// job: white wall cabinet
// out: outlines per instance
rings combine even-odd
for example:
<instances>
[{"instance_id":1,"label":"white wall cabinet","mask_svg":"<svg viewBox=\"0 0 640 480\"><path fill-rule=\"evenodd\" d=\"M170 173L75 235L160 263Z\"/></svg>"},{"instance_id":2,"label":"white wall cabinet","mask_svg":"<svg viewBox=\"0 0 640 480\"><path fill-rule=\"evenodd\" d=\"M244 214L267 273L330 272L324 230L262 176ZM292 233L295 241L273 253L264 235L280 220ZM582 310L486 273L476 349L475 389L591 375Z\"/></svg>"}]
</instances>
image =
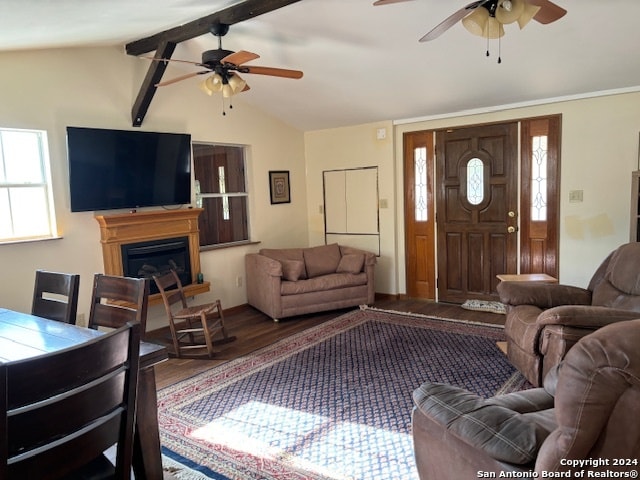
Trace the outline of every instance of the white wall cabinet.
<instances>
[{"instance_id":1,"label":"white wall cabinet","mask_svg":"<svg viewBox=\"0 0 640 480\"><path fill-rule=\"evenodd\" d=\"M333 170L323 172L325 236L326 243L338 243L368 250L378 254L380 249L378 198L378 167L365 167L356 169Z\"/></svg>"}]
</instances>

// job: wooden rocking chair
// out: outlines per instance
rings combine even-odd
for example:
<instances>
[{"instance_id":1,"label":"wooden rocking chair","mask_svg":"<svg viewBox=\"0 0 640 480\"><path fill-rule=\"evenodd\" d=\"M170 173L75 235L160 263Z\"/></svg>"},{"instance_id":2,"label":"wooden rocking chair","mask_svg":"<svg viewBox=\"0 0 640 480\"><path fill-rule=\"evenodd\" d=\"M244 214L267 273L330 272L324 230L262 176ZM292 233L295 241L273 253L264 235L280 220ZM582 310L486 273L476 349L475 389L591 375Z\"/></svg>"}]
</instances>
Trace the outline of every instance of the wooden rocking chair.
<instances>
[{"instance_id":1,"label":"wooden rocking chair","mask_svg":"<svg viewBox=\"0 0 640 480\"><path fill-rule=\"evenodd\" d=\"M174 349L174 355L179 358L192 357L201 357L205 354L184 355L185 351L206 350L206 356L212 359L215 353L213 344L224 344L235 340L236 336L229 336L225 326L223 313L220 300L210 303L198 305L188 306L181 282L177 274L173 269L167 273L153 276L163 300L169 323ZM179 302L182 308L175 311L173 306ZM219 332L223 333L221 338L214 340L214 336Z\"/></svg>"}]
</instances>

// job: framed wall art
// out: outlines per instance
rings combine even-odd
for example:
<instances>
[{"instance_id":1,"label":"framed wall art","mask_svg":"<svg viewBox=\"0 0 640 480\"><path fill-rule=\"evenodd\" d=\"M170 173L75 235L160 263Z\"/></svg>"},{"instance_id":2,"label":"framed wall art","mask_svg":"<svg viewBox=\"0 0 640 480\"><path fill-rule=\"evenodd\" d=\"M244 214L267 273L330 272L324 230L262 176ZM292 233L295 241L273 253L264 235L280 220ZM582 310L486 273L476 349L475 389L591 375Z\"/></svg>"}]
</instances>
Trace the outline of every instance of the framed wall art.
<instances>
[{"instance_id":1,"label":"framed wall art","mask_svg":"<svg viewBox=\"0 0 640 480\"><path fill-rule=\"evenodd\" d=\"M289 171L269 171L270 194L271 204L290 203L291 201L290 194Z\"/></svg>"}]
</instances>

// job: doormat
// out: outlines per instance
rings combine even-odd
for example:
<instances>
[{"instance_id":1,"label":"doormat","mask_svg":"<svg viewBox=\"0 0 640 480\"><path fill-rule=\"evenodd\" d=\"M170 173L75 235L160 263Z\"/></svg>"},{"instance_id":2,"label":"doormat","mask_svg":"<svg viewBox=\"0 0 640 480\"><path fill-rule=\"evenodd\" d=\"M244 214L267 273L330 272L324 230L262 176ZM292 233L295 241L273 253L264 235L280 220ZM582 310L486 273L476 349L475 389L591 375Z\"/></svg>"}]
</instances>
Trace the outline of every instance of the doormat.
<instances>
[{"instance_id":1,"label":"doormat","mask_svg":"<svg viewBox=\"0 0 640 480\"><path fill-rule=\"evenodd\" d=\"M495 301L475 300L467 300L460 306L467 310L486 312L498 314L506 314L506 308L504 304L500 302Z\"/></svg>"}]
</instances>

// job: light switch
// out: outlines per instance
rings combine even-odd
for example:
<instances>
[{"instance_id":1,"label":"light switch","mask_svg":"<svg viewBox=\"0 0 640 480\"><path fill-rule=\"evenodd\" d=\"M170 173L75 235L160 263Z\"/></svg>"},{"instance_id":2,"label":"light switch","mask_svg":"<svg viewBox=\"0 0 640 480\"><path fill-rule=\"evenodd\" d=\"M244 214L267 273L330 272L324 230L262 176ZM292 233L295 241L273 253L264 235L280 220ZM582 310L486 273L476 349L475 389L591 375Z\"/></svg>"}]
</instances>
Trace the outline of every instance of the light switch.
<instances>
[{"instance_id":1,"label":"light switch","mask_svg":"<svg viewBox=\"0 0 640 480\"><path fill-rule=\"evenodd\" d=\"M572 203L576 203L583 202L583 190L572 190L570 191L569 192L569 202Z\"/></svg>"},{"instance_id":2,"label":"light switch","mask_svg":"<svg viewBox=\"0 0 640 480\"><path fill-rule=\"evenodd\" d=\"M378 140L382 140L386 138L386 128L380 128L378 129L377 130L377 138Z\"/></svg>"}]
</instances>

